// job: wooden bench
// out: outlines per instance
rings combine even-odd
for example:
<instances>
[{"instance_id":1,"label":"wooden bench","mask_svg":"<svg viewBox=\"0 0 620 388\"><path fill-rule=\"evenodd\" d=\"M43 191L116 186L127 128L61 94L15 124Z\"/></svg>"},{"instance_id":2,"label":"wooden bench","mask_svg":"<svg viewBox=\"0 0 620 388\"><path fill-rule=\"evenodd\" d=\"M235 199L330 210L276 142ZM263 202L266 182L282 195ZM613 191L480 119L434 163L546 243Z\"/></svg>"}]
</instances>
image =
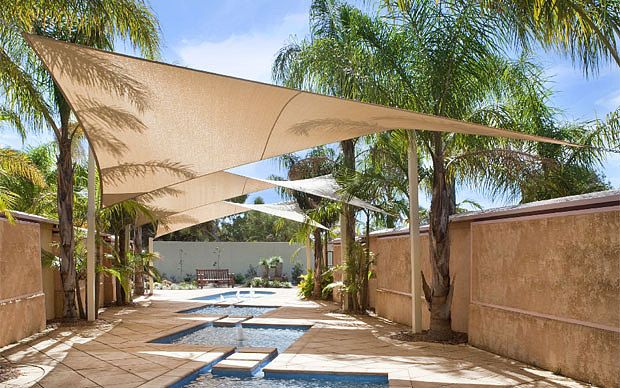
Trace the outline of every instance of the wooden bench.
<instances>
[{"instance_id":1,"label":"wooden bench","mask_svg":"<svg viewBox=\"0 0 620 388\"><path fill-rule=\"evenodd\" d=\"M208 284L213 284L217 285L222 284L226 284L227 286L234 287L234 275L229 273L229 269L196 269L196 279L198 287L202 288Z\"/></svg>"}]
</instances>

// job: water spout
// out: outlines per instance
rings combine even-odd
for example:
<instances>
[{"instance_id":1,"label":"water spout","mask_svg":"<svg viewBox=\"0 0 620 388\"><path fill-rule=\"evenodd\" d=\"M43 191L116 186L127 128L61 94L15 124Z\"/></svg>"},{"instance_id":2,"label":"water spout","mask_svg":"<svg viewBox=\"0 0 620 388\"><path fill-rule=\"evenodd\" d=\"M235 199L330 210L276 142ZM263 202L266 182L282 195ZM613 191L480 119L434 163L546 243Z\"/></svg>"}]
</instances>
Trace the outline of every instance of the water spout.
<instances>
[{"instance_id":1,"label":"water spout","mask_svg":"<svg viewBox=\"0 0 620 388\"><path fill-rule=\"evenodd\" d=\"M241 295L240 290L237 290L236 294L236 298L239 300L241 299Z\"/></svg>"},{"instance_id":2,"label":"water spout","mask_svg":"<svg viewBox=\"0 0 620 388\"><path fill-rule=\"evenodd\" d=\"M237 324L236 326L237 330L237 341L241 342L246 340L245 334L244 333L243 328L241 324Z\"/></svg>"},{"instance_id":3,"label":"water spout","mask_svg":"<svg viewBox=\"0 0 620 388\"><path fill-rule=\"evenodd\" d=\"M220 301L224 301L225 299L223 295L223 294L218 295L220 296Z\"/></svg>"},{"instance_id":4,"label":"water spout","mask_svg":"<svg viewBox=\"0 0 620 388\"><path fill-rule=\"evenodd\" d=\"M250 297L253 298L255 297L255 292L253 288L251 286L250 289L251 287L250 293Z\"/></svg>"}]
</instances>

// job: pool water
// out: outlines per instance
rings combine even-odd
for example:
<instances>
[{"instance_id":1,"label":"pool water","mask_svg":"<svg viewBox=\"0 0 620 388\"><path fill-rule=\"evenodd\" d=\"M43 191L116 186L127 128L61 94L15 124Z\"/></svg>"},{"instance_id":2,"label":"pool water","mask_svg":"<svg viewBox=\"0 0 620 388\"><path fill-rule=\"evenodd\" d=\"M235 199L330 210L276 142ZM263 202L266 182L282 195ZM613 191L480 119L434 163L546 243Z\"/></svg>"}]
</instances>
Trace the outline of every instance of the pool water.
<instances>
[{"instance_id":1,"label":"pool water","mask_svg":"<svg viewBox=\"0 0 620 388\"><path fill-rule=\"evenodd\" d=\"M263 378L259 376L251 378L231 377L214 376L210 374L204 374L188 384L184 387L197 388L211 387L226 388L232 388L236 387L245 388L329 388L333 387L342 388L388 388L387 378L382 382L372 382L356 381L355 379L345 380L341 374L338 379L330 379L328 375L322 375L321 378L278 378L274 379L270 378Z\"/></svg>"},{"instance_id":2,"label":"pool water","mask_svg":"<svg viewBox=\"0 0 620 388\"><path fill-rule=\"evenodd\" d=\"M197 327L197 329L175 334L171 336L158 339L153 342L162 343L171 343L192 344L222 346L247 347L276 347L280 354L304 334L310 328L307 326L282 326L242 325L242 339L240 339L239 327L223 326L210 324Z\"/></svg>"},{"instance_id":3,"label":"pool water","mask_svg":"<svg viewBox=\"0 0 620 388\"><path fill-rule=\"evenodd\" d=\"M234 305L226 306L211 305L207 306L204 306L183 311L183 313L194 314L222 315L239 316L254 316L252 317L260 316L270 311L274 311L277 307L242 306Z\"/></svg>"},{"instance_id":4,"label":"pool water","mask_svg":"<svg viewBox=\"0 0 620 388\"><path fill-rule=\"evenodd\" d=\"M228 291L226 292L220 293L213 295L204 296L193 298L191 299L196 300L202 300L215 301L220 300L243 299L253 299L275 294L275 292L269 291L252 291L254 292L246 291Z\"/></svg>"}]
</instances>

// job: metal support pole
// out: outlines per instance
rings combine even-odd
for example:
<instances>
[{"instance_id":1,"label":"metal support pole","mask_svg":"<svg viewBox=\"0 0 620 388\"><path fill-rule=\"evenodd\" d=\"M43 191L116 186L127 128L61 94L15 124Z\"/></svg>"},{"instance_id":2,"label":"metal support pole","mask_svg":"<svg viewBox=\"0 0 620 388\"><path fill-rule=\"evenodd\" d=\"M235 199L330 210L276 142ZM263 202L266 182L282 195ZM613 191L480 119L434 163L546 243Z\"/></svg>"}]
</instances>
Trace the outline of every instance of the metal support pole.
<instances>
[{"instance_id":1,"label":"metal support pole","mask_svg":"<svg viewBox=\"0 0 620 388\"><path fill-rule=\"evenodd\" d=\"M86 286L87 306L87 317L88 321L94 321L96 305L95 298L96 294L95 291L96 287L95 282L96 258L95 229L95 179L96 169L94 156L91 148L89 146L88 173L88 193L87 216L87 243L87 282Z\"/></svg>"},{"instance_id":2,"label":"metal support pole","mask_svg":"<svg viewBox=\"0 0 620 388\"><path fill-rule=\"evenodd\" d=\"M152 295L154 290L154 281L153 277L151 273L149 273L148 276L149 291L149 295ZM148 251L149 253L153 253L153 238L149 236L148 245ZM152 260L149 260L149 265L151 268L153 264Z\"/></svg>"},{"instance_id":3,"label":"metal support pole","mask_svg":"<svg viewBox=\"0 0 620 388\"><path fill-rule=\"evenodd\" d=\"M419 231L420 227L419 214L418 185L418 161L416 135L414 130L409 131L408 142L408 164L409 186L409 206L410 204L409 219L410 247L411 273L412 321L412 332L417 333L422 332L421 299L422 295L420 261L420 238Z\"/></svg>"}]
</instances>

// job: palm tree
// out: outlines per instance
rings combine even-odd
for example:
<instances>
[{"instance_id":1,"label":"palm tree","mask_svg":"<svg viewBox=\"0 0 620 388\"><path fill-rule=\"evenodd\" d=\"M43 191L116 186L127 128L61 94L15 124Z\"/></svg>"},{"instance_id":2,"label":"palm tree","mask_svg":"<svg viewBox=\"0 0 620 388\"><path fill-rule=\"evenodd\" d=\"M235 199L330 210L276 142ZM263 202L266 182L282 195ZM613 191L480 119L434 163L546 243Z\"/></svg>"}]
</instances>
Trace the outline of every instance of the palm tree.
<instances>
[{"instance_id":1,"label":"palm tree","mask_svg":"<svg viewBox=\"0 0 620 388\"><path fill-rule=\"evenodd\" d=\"M358 41L351 39L347 31L350 15L355 9L342 4L336 0L314 0L311 5L310 12L311 35L300 43L292 42L283 47L278 53L273 66L273 77L275 81L289 87L308 90L346 98L363 100L365 96L359 92L363 89L359 85L365 81L358 78L354 71L342 71L343 67L348 66L347 62L362 59L355 54L359 52ZM355 238L355 208L348 204L342 204L340 218L342 256L344 261L351 262L354 258L351 251ZM339 142L342 154L339 165L339 176L351 176L356 170L356 140L350 139ZM347 305L350 309L352 300ZM332 56L325 52L329 50Z\"/></svg>"},{"instance_id":2,"label":"palm tree","mask_svg":"<svg viewBox=\"0 0 620 388\"><path fill-rule=\"evenodd\" d=\"M10 211L15 209L15 205L20 198L20 194L6 187L9 186L17 180L22 183L29 184L38 187L45 187L46 183L44 178L40 171L28 156L22 152L7 148L0 148L0 213L3 213L9 220L13 220Z\"/></svg>"},{"instance_id":3,"label":"palm tree","mask_svg":"<svg viewBox=\"0 0 620 388\"><path fill-rule=\"evenodd\" d=\"M504 21L506 26L513 29L515 35L523 46L528 47L532 41L537 42L547 49L555 50L570 57L574 63L579 63L585 74L598 70L601 61L615 62L620 68L620 58L617 39L620 33L620 3L615 0L594 1L590 0L564 0L548 1L526 0L511 1L501 0L479 0L483 9L498 16Z\"/></svg>"},{"instance_id":4,"label":"palm tree","mask_svg":"<svg viewBox=\"0 0 620 388\"><path fill-rule=\"evenodd\" d=\"M76 276L73 253L75 241L73 227L74 184L73 179L74 169L71 148L80 127L74 122L70 106L23 38L22 33L33 33L102 49L112 50L116 39L127 40L146 57L156 57L159 49L159 26L147 3L141 0L126 0L61 2L49 0L42 0L35 2L8 2L0 11L0 87L6 95L2 109L6 117L20 117L21 128L41 129L46 128L52 131L58 147L57 164L58 175L57 188L61 267L61 276L64 292L64 317L72 318L76 317L75 298Z\"/></svg>"},{"instance_id":5,"label":"palm tree","mask_svg":"<svg viewBox=\"0 0 620 388\"><path fill-rule=\"evenodd\" d=\"M327 147L316 147L303 157L296 154L283 155L279 159L281 166L287 170L287 180L306 179L328 174L332 172L335 164L334 157L334 150ZM305 223L300 229L295 239L299 242L308 238L309 234L313 234L314 244L314 280L313 297L318 298L322 297L322 277L327 265L327 241L329 237L328 231L323 232L320 228L315 228ZM335 223L333 208L329 206L330 201L316 196L297 191L279 188L278 191L283 197L295 200L301 209L307 212L309 217L315 221L327 227ZM274 179L283 179L278 177L270 177Z\"/></svg>"},{"instance_id":6,"label":"palm tree","mask_svg":"<svg viewBox=\"0 0 620 388\"><path fill-rule=\"evenodd\" d=\"M506 52L511 37L502 34L503 20L485 12L474 2L404 1L408 7L387 9L388 19L372 18L347 5L335 5L336 15L341 36L315 36L300 43L295 50L284 48L279 57L286 55L295 59L278 66L293 85L416 111L510 129L548 135L555 113L547 104L547 95L540 69L525 56L511 60ZM431 195L430 223L432 278L430 284L424 287L431 314L431 333L435 336L450 335L450 309L453 286L449 269L449 216L457 211L456 186L460 183L495 185L501 183L496 176L514 183L514 166L542 165L545 158L536 154L530 145L500 139L428 132L420 132L417 139L422 158L428 160L427 169L421 168L422 182ZM406 156L408 133L402 130L370 136L370 148L376 151L367 155L395 171L392 187L400 187L402 194L406 193ZM590 149L594 160L600 156L600 151ZM484 154L490 164L478 163Z\"/></svg>"}]
</instances>

